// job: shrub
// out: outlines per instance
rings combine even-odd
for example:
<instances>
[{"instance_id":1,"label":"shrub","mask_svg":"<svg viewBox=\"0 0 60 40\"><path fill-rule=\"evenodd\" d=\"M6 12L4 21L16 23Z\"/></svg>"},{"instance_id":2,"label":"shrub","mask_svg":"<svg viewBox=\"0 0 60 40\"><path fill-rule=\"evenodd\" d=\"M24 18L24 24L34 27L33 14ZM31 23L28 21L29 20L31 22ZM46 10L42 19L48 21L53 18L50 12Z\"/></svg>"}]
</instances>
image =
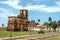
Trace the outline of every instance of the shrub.
<instances>
[{"instance_id":1,"label":"shrub","mask_svg":"<svg viewBox=\"0 0 60 40\"><path fill-rule=\"evenodd\" d=\"M43 34L46 33L42 30L41 30L37 33L39 34Z\"/></svg>"}]
</instances>

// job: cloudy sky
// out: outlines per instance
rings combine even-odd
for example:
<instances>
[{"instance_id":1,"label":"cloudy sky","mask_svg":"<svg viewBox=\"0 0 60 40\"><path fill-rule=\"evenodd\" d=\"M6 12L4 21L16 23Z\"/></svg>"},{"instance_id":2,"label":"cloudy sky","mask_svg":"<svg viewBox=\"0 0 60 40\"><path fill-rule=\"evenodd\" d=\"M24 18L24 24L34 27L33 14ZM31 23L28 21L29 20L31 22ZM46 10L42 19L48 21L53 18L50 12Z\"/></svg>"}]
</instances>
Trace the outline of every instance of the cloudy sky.
<instances>
[{"instance_id":1,"label":"cloudy sky","mask_svg":"<svg viewBox=\"0 0 60 40\"><path fill-rule=\"evenodd\" d=\"M54 20L52 21L56 20L56 21L60 19L60 0L0 0L0 27L1 25L1 24L5 24L5 26L7 26L8 20L8 16L16 16L20 14L20 10L23 9L27 9L28 11L28 19L31 20L35 20L37 22L38 19L42 20L40 22L41 24L46 21L48 21L49 16L50 17Z\"/></svg>"}]
</instances>

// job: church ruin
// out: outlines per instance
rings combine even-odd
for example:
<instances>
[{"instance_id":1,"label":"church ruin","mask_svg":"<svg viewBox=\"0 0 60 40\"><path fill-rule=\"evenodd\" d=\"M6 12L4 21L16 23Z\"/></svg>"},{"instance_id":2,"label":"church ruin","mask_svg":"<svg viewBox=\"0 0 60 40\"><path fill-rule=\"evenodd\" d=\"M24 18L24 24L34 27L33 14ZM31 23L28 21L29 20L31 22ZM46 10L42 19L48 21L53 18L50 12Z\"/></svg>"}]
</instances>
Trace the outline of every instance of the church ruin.
<instances>
[{"instance_id":1,"label":"church ruin","mask_svg":"<svg viewBox=\"0 0 60 40\"><path fill-rule=\"evenodd\" d=\"M23 31L23 30L27 31L28 29L28 10L24 9L22 10L20 10L20 14L16 17L17 16L9 16L8 19L8 28L6 28L10 31Z\"/></svg>"}]
</instances>

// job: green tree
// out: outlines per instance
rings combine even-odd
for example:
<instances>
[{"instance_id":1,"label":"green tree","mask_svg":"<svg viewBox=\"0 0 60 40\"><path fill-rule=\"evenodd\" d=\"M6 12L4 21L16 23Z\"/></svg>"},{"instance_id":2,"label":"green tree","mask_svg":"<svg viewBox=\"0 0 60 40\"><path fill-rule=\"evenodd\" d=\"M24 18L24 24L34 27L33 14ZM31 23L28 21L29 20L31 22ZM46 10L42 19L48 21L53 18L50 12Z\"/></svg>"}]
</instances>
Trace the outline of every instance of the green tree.
<instances>
[{"instance_id":1,"label":"green tree","mask_svg":"<svg viewBox=\"0 0 60 40\"><path fill-rule=\"evenodd\" d=\"M43 25L46 25L47 31L49 27L47 22L44 22Z\"/></svg>"},{"instance_id":2,"label":"green tree","mask_svg":"<svg viewBox=\"0 0 60 40\"><path fill-rule=\"evenodd\" d=\"M58 20L57 24L58 22L58 26L60 26L60 20Z\"/></svg>"},{"instance_id":3,"label":"green tree","mask_svg":"<svg viewBox=\"0 0 60 40\"><path fill-rule=\"evenodd\" d=\"M53 18L49 17L48 21L52 21L52 19Z\"/></svg>"},{"instance_id":4,"label":"green tree","mask_svg":"<svg viewBox=\"0 0 60 40\"><path fill-rule=\"evenodd\" d=\"M31 23L35 23L35 20L31 20Z\"/></svg>"},{"instance_id":5,"label":"green tree","mask_svg":"<svg viewBox=\"0 0 60 40\"><path fill-rule=\"evenodd\" d=\"M30 23L30 21L27 22Z\"/></svg>"},{"instance_id":6,"label":"green tree","mask_svg":"<svg viewBox=\"0 0 60 40\"><path fill-rule=\"evenodd\" d=\"M51 27L52 19L53 18L49 17L48 22L49 31L51 31Z\"/></svg>"},{"instance_id":7,"label":"green tree","mask_svg":"<svg viewBox=\"0 0 60 40\"><path fill-rule=\"evenodd\" d=\"M55 32L57 27L57 22L55 20L53 23L52 21L51 27L52 27Z\"/></svg>"},{"instance_id":8,"label":"green tree","mask_svg":"<svg viewBox=\"0 0 60 40\"><path fill-rule=\"evenodd\" d=\"M48 22L49 26L51 26L52 20L51 16L50 18L49 16Z\"/></svg>"},{"instance_id":9,"label":"green tree","mask_svg":"<svg viewBox=\"0 0 60 40\"><path fill-rule=\"evenodd\" d=\"M4 27L4 24L2 24L2 27Z\"/></svg>"},{"instance_id":10,"label":"green tree","mask_svg":"<svg viewBox=\"0 0 60 40\"><path fill-rule=\"evenodd\" d=\"M57 22L58 28L57 26L59 32L60 26L60 20L58 20Z\"/></svg>"},{"instance_id":11,"label":"green tree","mask_svg":"<svg viewBox=\"0 0 60 40\"><path fill-rule=\"evenodd\" d=\"M40 20L39 18L38 21L38 25L40 21Z\"/></svg>"},{"instance_id":12,"label":"green tree","mask_svg":"<svg viewBox=\"0 0 60 40\"><path fill-rule=\"evenodd\" d=\"M47 22L44 22L43 25L47 25Z\"/></svg>"},{"instance_id":13,"label":"green tree","mask_svg":"<svg viewBox=\"0 0 60 40\"><path fill-rule=\"evenodd\" d=\"M35 20L31 20L31 27L33 30L34 32L34 27L36 27Z\"/></svg>"},{"instance_id":14,"label":"green tree","mask_svg":"<svg viewBox=\"0 0 60 40\"><path fill-rule=\"evenodd\" d=\"M38 19L38 22L40 22L40 19Z\"/></svg>"}]
</instances>

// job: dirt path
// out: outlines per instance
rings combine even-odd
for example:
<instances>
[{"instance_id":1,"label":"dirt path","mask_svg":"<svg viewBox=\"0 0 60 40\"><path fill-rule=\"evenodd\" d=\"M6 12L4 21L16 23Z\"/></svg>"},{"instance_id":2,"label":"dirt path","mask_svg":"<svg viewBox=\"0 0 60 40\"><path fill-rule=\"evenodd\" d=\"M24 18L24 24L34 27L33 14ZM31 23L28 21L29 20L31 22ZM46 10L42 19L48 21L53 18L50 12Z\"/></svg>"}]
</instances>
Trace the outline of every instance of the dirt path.
<instances>
[{"instance_id":1,"label":"dirt path","mask_svg":"<svg viewBox=\"0 0 60 40\"><path fill-rule=\"evenodd\" d=\"M46 39L47 40L47 38L55 37L56 36L60 35L60 33L59 33L53 32L55 33L50 33L41 35L37 35L35 36L29 37L22 39L16 39L19 40L42 40Z\"/></svg>"},{"instance_id":2,"label":"dirt path","mask_svg":"<svg viewBox=\"0 0 60 40\"><path fill-rule=\"evenodd\" d=\"M50 32L52 33L40 34L33 35L23 36L18 37L6 38L1 38L0 40L42 40L47 39L53 37L60 35L60 32Z\"/></svg>"}]
</instances>

